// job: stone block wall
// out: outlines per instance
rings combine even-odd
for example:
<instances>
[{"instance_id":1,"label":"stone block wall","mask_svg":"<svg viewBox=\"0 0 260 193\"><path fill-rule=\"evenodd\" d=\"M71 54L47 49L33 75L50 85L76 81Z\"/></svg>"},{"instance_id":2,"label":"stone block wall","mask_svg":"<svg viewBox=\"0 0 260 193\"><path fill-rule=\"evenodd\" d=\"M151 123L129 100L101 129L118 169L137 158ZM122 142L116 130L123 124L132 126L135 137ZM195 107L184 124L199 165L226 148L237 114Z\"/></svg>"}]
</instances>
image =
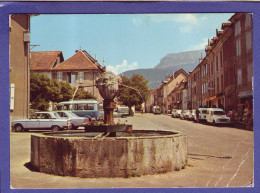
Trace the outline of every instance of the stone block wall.
<instances>
[{"instance_id":1,"label":"stone block wall","mask_svg":"<svg viewBox=\"0 0 260 193\"><path fill-rule=\"evenodd\" d=\"M183 169L187 164L187 135L183 134L168 135L166 136L137 137L107 138L102 139L69 137L65 138L49 136L40 134L42 135L31 135L31 163L34 168L41 172L64 176L72 176L92 178L105 177L124 177L137 176L149 174L162 173Z\"/></svg>"}]
</instances>

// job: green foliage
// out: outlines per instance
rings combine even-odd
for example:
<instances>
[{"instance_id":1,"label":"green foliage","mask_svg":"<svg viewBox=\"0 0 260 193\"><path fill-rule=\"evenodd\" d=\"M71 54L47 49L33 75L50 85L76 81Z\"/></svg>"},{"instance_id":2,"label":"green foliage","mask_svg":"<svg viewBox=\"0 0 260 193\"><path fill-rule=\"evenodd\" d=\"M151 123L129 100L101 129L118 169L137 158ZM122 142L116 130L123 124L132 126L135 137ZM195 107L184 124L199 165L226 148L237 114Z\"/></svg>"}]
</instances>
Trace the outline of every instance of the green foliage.
<instances>
[{"instance_id":1,"label":"green foliage","mask_svg":"<svg viewBox=\"0 0 260 193\"><path fill-rule=\"evenodd\" d=\"M71 86L67 83L63 82L60 82L56 80L49 79L46 75L38 74L31 73L30 80L30 101L33 109L43 110L47 110L49 106L49 102L59 102L68 100L72 98L72 90Z\"/></svg>"},{"instance_id":2,"label":"green foliage","mask_svg":"<svg viewBox=\"0 0 260 193\"><path fill-rule=\"evenodd\" d=\"M78 90L75 95L74 98L75 100L86 99L92 99L96 100L96 97L92 94L89 92L82 89L78 89ZM73 89L73 94L75 91L75 89Z\"/></svg>"},{"instance_id":3,"label":"green foliage","mask_svg":"<svg viewBox=\"0 0 260 193\"><path fill-rule=\"evenodd\" d=\"M118 99L122 101L125 106L131 107L135 105L139 105L146 101L148 98L149 93L150 91L148 85L149 81L145 79L142 75L136 74L134 74L131 78L125 77L127 76L122 76L122 82L123 86L120 87L119 92Z\"/></svg>"}]
</instances>

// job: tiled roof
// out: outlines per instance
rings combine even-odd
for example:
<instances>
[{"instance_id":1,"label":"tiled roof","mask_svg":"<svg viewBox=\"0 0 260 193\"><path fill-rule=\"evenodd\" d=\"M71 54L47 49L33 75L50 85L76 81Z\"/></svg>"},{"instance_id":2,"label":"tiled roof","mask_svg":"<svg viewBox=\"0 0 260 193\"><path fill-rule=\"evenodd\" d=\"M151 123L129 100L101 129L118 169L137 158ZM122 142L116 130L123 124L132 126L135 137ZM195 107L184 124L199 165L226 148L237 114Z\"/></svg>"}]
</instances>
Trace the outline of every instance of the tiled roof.
<instances>
[{"instance_id":1,"label":"tiled roof","mask_svg":"<svg viewBox=\"0 0 260 193\"><path fill-rule=\"evenodd\" d=\"M48 70L48 71L52 69L56 62L58 56L60 55L61 59L60 63L61 62L64 60L63 57L62 52L60 51L39 51L35 52L31 52L30 61L30 70Z\"/></svg>"},{"instance_id":2,"label":"tiled roof","mask_svg":"<svg viewBox=\"0 0 260 193\"><path fill-rule=\"evenodd\" d=\"M93 59L86 51L82 50L77 50L75 54L71 57L63 62L54 67L53 70L96 70L100 69L101 71L101 66L102 65L98 64L97 60Z\"/></svg>"}]
</instances>

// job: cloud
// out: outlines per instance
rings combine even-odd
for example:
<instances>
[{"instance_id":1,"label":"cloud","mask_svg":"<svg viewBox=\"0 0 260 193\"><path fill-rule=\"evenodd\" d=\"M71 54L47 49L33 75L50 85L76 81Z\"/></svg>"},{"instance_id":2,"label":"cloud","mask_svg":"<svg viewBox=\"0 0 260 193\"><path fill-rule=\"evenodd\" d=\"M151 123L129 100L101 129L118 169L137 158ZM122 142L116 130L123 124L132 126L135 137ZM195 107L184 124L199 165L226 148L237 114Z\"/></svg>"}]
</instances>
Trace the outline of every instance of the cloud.
<instances>
[{"instance_id":1,"label":"cloud","mask_svg":"<svg viewBox=\"0 0 260 193\"><path fill-rule=\"evenodd\" d=\"M208 38L203 38L200 43L193 45L189 46L188 50L198 50L206 48L205 47L208 43Z\"/></svg>"},{"instance_id":2,"label":"cloud","mask_svg":"<svg viewBox=\"0 0 260 193\"><path fill-rule=\"evenodd\" d=\"M151 20L154 22L158 23L170 21L178 23L183 23L196 24L198 20L197 21L196 15L192 14L165 14L159 15L153 14L155 15L151 15Z\"/></svg>"},{"instance_id":3,"label":"cloud","mask_svg":"<svg viewBox=\"0 0 260 193\"><path fill-rule=\"evenodd\" d=\"M118 75L119 74L125 71L137 69L138 65L138 63L136 62L134 62L130 64L128 64L127 60L123 60L122 63L123 64L119 64L115 66L108 65L106 68L108 72L109 71L110 71Z\"/></svg>"}]
</instances>

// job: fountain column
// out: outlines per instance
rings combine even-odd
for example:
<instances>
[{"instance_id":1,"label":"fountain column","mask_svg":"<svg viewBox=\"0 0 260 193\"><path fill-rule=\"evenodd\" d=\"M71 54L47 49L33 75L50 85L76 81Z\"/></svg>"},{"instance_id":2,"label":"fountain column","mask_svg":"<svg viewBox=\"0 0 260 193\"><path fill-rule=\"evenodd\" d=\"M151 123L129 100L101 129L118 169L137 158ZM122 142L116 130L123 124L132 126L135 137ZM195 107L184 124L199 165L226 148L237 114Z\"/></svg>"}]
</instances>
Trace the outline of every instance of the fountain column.
<instances>
[{"instance_id":1,"label":"fountain column","mask_svg":"<svg viewBox=\"0 0 260 193\"><path fill-rule=\"evenodd\" d=\"M96 81L96 85L98 89L100 94L104 100L103 104L104 114L104 123L109 125L110 124L114 124L113 113L113 111L115 107L114 98L118 95L119 85L121 81L121 79L111 72L107 71L100 75Z\"/></svg>"}]
</instances>

